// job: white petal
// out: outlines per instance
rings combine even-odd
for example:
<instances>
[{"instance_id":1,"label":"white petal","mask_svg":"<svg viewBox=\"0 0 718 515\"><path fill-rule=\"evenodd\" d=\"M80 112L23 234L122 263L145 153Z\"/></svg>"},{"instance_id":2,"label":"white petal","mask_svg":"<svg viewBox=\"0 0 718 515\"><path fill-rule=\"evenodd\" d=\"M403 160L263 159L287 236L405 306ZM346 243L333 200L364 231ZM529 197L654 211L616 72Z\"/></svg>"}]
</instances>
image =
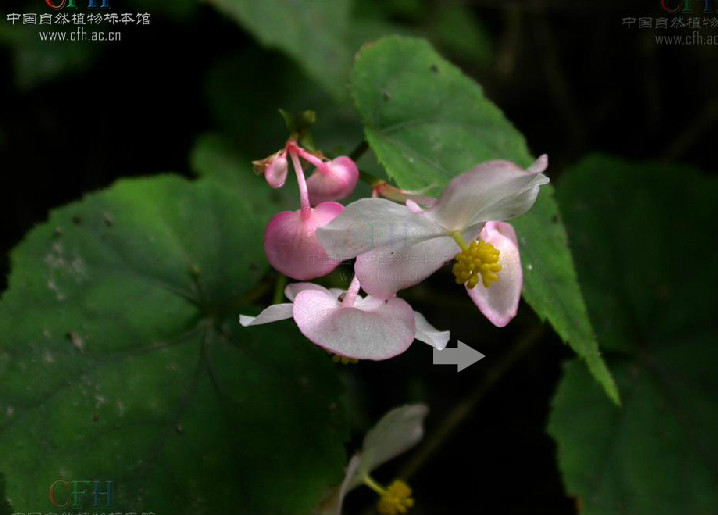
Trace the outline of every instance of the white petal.
<instances>
[{"instance_id":1,"label":"white petal","mask_svg":"<svg viewBox=\"0 0 718 515\"><path fill-rule=\"evenodd\" d=\"M286 286L285 291L285 296L292 302L300 292L308 290L322 291L327 292L327 289L319 285L313 283L303 282L296 283L291 283Z\"/></svg>"},{"instance_id":2,"label":"white petal","mask_svg":"<svg viewBox=\"0 0 718 515\"><path fill-rule=\"evenodd\" d=\"M334 496L323 510L318 513L318 515L341 515L342 511L344 498L350 490L353 482L353 486L357 486L359 484L355 482L357 469L360 462L360 455L353 455L348 464L344 479Z\"/></svg>"},{"instance_id":3,"label":"white petal","mask_svg":"<svg viewBox=\"0 0 718 515\"><path fill-rule=\"evenodd\" d=\"M287 319L292 318L292 303L279 304L271 305L265 309L256 317L243 315L240 315L239 322L244 327L264 324Z\"/></svg>"},{"instance_id":4,"label":"white petal","mask_svg":"<svg viewBox=\"0 0 718 515\"><path fill-rule=\"evenodd\" d=\"M448 230L462 230L471 225L492 220L507 220L519 216L527 211L534 204L540 186L548 183L550 179L541 173L548 161L544 155L526 171L511 162L497 160L484 163L454 178L446 188L434 207L429 212L436 221Z\"/></svg>"},{"instance_id":5,"label":"white petal","mask_svg":"<svg viewBox=\"0 0 718 515\"><path fill-rule=\"evenodd\" d=\"M514 230L510 224L502 222L488 222L481 233L481 238L498 249L500 253L499 263L502 268L498 275L498 280L486 288L480 281L473 289L466 289L470 297L484 315L495 325L499 327L505 327L517 313L522 290L523 275L517 239Z\"/></svg>"},{"instance_id":6,"label":"white petal","mask_svg":"<svg viewBox=\"0 0 718 515\"><path fill-rule=\"evenodd\" d=\"M315 344L338 355L357 359L382 360L391 358L406 351L413 341L416 333L413 312L409 305L401 299L395 298L380 302L373 300L355 303L354 307L343 306L334 296L327 292L306 290L297 295L293 305L293 317L301 332Z\"/></svg>"},{"instance_id":7,"label":"white petal","mask_svg":"<svg viewBox=\"0 0 718 515\"><path fill-rule=\"evenodd\" d=\"M439 331L430 324L421 313L414 311L415 318L416 332L415 338L439 350L443 350L447 345L450 338L450 331Z\"/></svg>"},{"instance_id":8,"label":"white petal","mask_svg":"<svg viewBox=\"0 0 718 515\"><path fill-rule=\"evenodd\" d=\"M423 241L407 246L402 242L398 245L384 247L372 250L358 256L355 266L355 272L364 291L373 296L383 298L393 297L397 291L417 284L433 273L460 251L459 247L451 237L443 236Z\"/></svg>"},{"instance_id":9,"label":"white petal","mask_svg":"<svg viewBox=\"0 0 718 515\"><path fill-rule=\"evenodd\" d=\"M350 483L349 490L361 482L361 477L370 473L379 466L406 451L418 443L424 435L423 423L428 411L427 405L419 404L398 407L387 413L367 434L364 440L356 475Z\"/></svg>"},{"instance_id":10,"label":"white petal","mask_svg":"<svg viewBox=\"0 0 718 515\"><path fill-rule=\"evenodd\" d=\"M330 223L318 229L317 234L319 241L331 258L339 260L349 259L376 248L400 244L405 246L434 237L445 235L446 231L436 224L432 218L424 213L415 213L405 206L384 199L375 198L359 200L347 206L345 210Z\"/></svg>"}]
</instances>

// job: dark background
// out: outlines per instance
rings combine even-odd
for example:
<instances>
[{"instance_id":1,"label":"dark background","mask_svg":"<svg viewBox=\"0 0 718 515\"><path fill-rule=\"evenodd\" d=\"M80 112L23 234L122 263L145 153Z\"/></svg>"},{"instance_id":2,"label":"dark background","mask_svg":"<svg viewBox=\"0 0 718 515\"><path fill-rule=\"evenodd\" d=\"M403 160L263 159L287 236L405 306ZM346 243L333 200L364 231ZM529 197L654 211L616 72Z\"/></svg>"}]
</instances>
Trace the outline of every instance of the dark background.
<instances>
[{"instance_id":1,"label":"dark background","mask_svg":"<svg viewBox=\"0 0 718 515\"><path fill-rule=\"evenodd\" d=\"M250 117L237 122L255 136L244 137L217 115L216 96L208 81L218 62L240 63L237 82L223 85L260 109L272 111L281 106L273 95L284 72L301 78L301 72L278 52L261 48L249 34L205 4L181 14L147 8L154 15L151 27L125 31L122 42L96 45L90 58L30 87L19 83L17 72L21 52L15 44L0 45L0 204L2 211L0 275L5 288L9 252L29 229L46 218L48 210L79 198L85 193L109 185L118 178L170 171L190 176L188 156L199 133L219 130L225 132L249 158L259 158L280 147L283 141L262 134L282 134L282 122L278 115L271 128ZM602 1L549 1L521 2L478 0L464 2L473 21L481 23L493 46L490 60L482 63L435 40L440 51L481 83L489 97L502 108L526 138L534 152L551 155L550 177L556 181L564 167L590 151L602 151L630 158L691 163L713 174L718 168L718 46L660 46L654 41L655 30L622 26L623 17L670 17L656 0L650 2ZM414 514L472 510L488 513L575 513L575 504L563 491L554 457L554 443L544 433L550 398L559 376L561 359L571 355L549 328L541 328L529 308L502 334L473 314L471 303L454 301L447 276L438 275L428 286L447 295L439 304L423 302L421 287L406 293L437 327L451 326L456 336L469 344L480 332L483 352L494 359L483 369L490 373L508 355L507 341L535 340L532 346L482 394L471 414L442 448L411 477L417 500ZM412 399L427 399L433 411L428 422L429 435L457 404L456 391L468 394L484 387L484 379L439 367L425 367L429 350L397 358L379 370L368 364L345 376L361 379L349 388L361 408L355 413L357 433L392 407ZM429 0L414 2L384 2L382 15L397 26L431 36L434 13L448 2ZM40 0L34 3L3 3L1 27L7 12L43 12ZM358 513L374 499L367 491L349 496L349 511ZM409 463L407 457L379 471L377 478L387 481ZM363 0L357 15L379 7ZM703 14L703 1L694 3L695 16L711 17ZM319 112L320 122L324 105L305 105Z\"/></svg>"}]
</instances>

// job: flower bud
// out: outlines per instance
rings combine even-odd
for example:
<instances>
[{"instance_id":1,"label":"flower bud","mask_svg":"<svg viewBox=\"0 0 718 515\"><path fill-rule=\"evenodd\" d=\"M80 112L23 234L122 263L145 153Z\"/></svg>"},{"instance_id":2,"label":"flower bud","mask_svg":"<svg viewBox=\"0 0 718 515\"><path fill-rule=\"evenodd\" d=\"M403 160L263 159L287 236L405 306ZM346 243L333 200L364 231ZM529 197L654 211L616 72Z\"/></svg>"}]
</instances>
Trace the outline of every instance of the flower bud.
<instances>
[{"instance_id":1,"label":"flower bud","mask_svg":"<svg viewBox=\"0 0 718 515\"><path fill-rule=\"evenodd\" d=\"M280 155L270 161L265 168L263 173L268 184L273 188L281 188L285 183L288 171L288 163L286 157Z\"/></svg>"},{"instance_id":2,"label":"flower bud","mask_svg":"<svg viewBox=\"0 0 718 515\"><path fill-rule=\"evenodd\" d=\"M311 204L314 205L324 202L341 200L351 195L355 189L359 176L359 172L357 167L353 160L345 156L340 156L331 161L319 165L314 172L307 180L308 190Z\"/></svg>"}]
</instances>

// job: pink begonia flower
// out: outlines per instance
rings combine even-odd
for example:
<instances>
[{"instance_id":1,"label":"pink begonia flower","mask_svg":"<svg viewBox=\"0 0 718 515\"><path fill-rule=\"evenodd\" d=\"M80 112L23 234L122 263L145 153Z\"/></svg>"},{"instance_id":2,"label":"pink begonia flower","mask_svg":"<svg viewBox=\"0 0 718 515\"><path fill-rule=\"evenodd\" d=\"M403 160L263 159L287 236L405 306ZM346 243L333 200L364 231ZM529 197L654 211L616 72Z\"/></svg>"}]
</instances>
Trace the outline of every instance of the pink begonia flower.
<instances>
[{"instance_id":1,"label":"pink begonia flower","mask_svg":"<svg viewBox=\"0 0 718 515\"><path fill-rule=\"evenodd\" d=\"M300 209L296 211L283 211L274 216L267 226L264 239L264 248L269 263L280 272L294 279L307 280L323 276L332 271L341 261L330 259L317 239L316 230L330 222L343 211L344 207L340 204L333 202L322 202L313 209L310 205L306 183L297 152L290 152L297 177L300 195Z\"/></svg>"},{"instance_id":2,"label":"pink begonia flower","mask_svg":"<svg viewBox=\"0 0 718 515\"><path fill-rule=\"evenodd\" d=\"M386 298L393 296L399 290L417 284L440 268L446 262L455 257L454 273L459 283L465 283L472 299L491 322L498 326L505 326L515 314L521 292L522 278L518 248L514 231L508 224L488 222L514 218L528 211L535 202L540 187L550 181L542 172L547 168L548 160L544 154L527 171L508 161L488 161L453 179L433 206L426 211L409 199L405 206L383 199L363 199L351 204L333 221L317 230L318 239L331 258L342 260L357 257L355 270L363 289L373 297Z\"/></svg>"},{"instance_id":3,"label":"pink begonia flower","mask_svg":"<svg viewBox=\"0 0 718 515\"><path fill-rule=\"evenodd\" d=\"M415 338L440 350L445 348L450 336L448 331L439 331L431 326L421 314L412 310L408 303L398 298L380 299L369 296L363 297L358 294L360 285L355 277L348 291L329 289L310 283L298 283L287 285L285 295L291 302L269 306L256 317L240 315L239 322L246 327L293 318L302 333L315 344L337 355L354 359L383 360L393 357L406 351Z\"/></svg>"},{"instance_id":4,"label":"pink begonia flower","mask_svg":"<svg viewBox=\"0 0 718 515\"><path fill-rule=\"evenodd\" d=\"M352 194L356 186L359 176L359 172L357 167L353 160L345 156L340 156L329 162L323 162L320 160L312 161L316 166L316 170L307 180L308 191L311 205L316 205L323 202L341 200L346 198Z\"/></svg>"}]
</instances>

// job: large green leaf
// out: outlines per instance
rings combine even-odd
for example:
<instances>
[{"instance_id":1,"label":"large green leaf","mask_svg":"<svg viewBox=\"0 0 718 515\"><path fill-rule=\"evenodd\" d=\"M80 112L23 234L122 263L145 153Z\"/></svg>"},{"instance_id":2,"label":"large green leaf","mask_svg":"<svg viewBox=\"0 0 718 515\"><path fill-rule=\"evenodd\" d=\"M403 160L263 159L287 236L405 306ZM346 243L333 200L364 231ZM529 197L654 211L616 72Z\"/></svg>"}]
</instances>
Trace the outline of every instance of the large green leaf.
<instances>
[{"instance_id":1,"label":"large green leaf","mask_svg":"<svg viewBox=\"0 0 718 515\"><path fill-rule=\"evenodd\" d=\"M523 137L506 119L501 111L484 96L480 87L434 51L428 43L417 39L389 37L365 47L356 59L351 82L352 94L364 122L367 140L388 173L403 188L416 189L432 186L442 188L455 176L486 160L506 158L526 167L532 160ZM575 274L566 236L550 186L543 187L536 205L529 213L513 221L519 235L525 279L524 298L541 317L550 321L558 333L584 359L593 374L613 399L618 400L615 385L600 355Z\"/></svg>"},{"instance_id":2,"label":"large green leaf","mask_svg":"<svg viewBox=\"0 0 718 515\"><path fill-rule=\"evenodd\" d=\"M48 501L48 488L53 481L100 480L114 482L114 511L170 513L308 513L327 485L340 480L345 457L343 446L346 428L337 404L341 386L326 355L304 340L289 322L248 329L238 327L237 314L266 267L261 245L263 226L239 197L209 180L193 182L170 176L120 182L108 190L52 212L48 222L33 230L12 255L10 285L0 304L0 472L7 474L7 496L18 511L57 511Z\"/></svg>"},{"instance_id":3,"label":"large green leaf","mask_svg":"<svg viewBox=\"0 0 718 515\"><path fill-rule=\"evenodd\" d=\"M347 98L346 84L351 64L351 50L348 43L350 0L209 0L213 5L233 18L256 36L262 44L285 52L298 62L316 82L320 84L337 99ZM255 70L247 70L248 79L263 82L278 80L271 70L263 72L261 76L252 76Z\"/></svg>"},{"instance_id":4,"label":"large green leaf","mask_svg":"<svg viewBox=\"0 0 718 515\"><path fill-rule=\"evenodd\" d=\"M558 194L578 265L578 273L601 345L615 352L609 361L624 401L622 409L609 404L592 384L570 362L554 399L549 431L557 441L560 466L568 491L579 498L585 514L611 515L712 514L718 511L718 377L714 370L718 359L717 322L718 294L718 250L713 241L714 224L718 214L718 183L687 167L637 164L595 155L578 164L559 185Z\"/></svg>"}]
</instances>

